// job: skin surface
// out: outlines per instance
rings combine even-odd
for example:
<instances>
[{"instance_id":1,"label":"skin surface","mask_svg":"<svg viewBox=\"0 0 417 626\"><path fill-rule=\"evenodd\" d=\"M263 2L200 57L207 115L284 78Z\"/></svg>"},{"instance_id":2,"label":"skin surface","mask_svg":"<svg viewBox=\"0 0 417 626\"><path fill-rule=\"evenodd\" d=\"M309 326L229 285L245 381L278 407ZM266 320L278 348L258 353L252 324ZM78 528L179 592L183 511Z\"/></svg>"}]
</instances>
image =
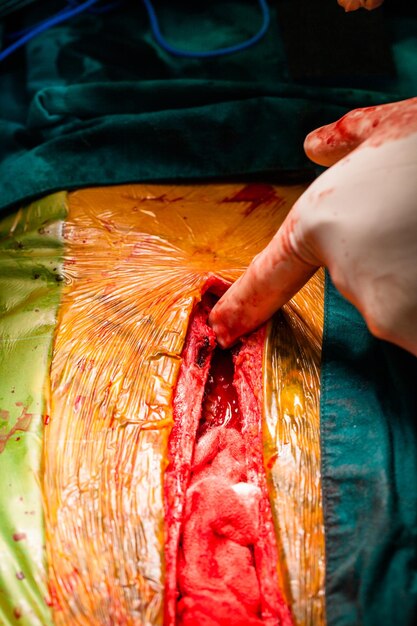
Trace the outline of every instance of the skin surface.
<instances>
[{"instance_id":1,"label":"skin surface","mask_svg":"<svg viewBox=\"0 0 417 626\"><path fill-rule=\"evenodd\" d=\"M417 97L401 102L352 111L340 120L310 133L305 142L306 153L312 160L331 167L314 182L299 199L270 243L253 261L244 275L230 288L213 309L209 319L221 347L227 347L267 319L299 290L320 265L327 267L338 290L360 310L372 334L392 342L417 355L417 212L416 208L417 186Z\"/></svg>"}]
</instances>

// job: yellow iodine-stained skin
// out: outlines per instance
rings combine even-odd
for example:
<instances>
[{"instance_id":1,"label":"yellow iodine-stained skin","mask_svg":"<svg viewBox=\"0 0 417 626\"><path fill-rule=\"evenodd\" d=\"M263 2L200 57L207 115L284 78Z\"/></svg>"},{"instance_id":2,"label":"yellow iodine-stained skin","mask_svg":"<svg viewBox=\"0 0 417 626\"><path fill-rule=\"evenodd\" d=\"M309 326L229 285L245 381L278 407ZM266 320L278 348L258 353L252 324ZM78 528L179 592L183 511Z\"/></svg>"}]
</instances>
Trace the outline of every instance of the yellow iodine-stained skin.
<instances>
[{"instance_id":1,"label":"yellow iodine-stained skin","mask_svg":"<svg viewBox=\"0 0 417 626\"><path fill-rule=\"evenodd\" d=\"M65 227L65 285L54 346L51 374L51 404L44 437L44 471L43 482L50 596L56 626L100 625L162 625L164 577L164 538L163 475L167 462L167 442L173 421L172 402L189 317L210 275L234 282L253 258L269 241L304 188L300 186L232 185L178 186L134 185L78 191L69 194L69 212ZM308 461L287 466L288 484L298 483L293 508L303 507L310 497L311 481L303 478L304 471L319 481L317 345L300 347L298 341L307 343L314 340L294 334L282 340L270 335L268 351L284 340L286 352L279 358L291 364L301 348L304 352L308 395L313 390L316 400L289 430L293 450ZM322 606L323 571L315 566L312 585L309 559L299 560L295 551L285 548L292 537L279 522L279 507L274 509L284 562L280 569L297 617L297 604L314 601ZM285 406L283 392L269 379L277 367L265 366L266 420L270 433L286 442L289 434L276 426L270 408ZM314 515L297 515L307 534L314 535L317 562L325 563L320 504L314 484ZM277 487L274 445L279 455L284 443L266 438L267 470L273 498ZM308 323L310 313L300 297L297 315L290 306L282 322L292 328L299 316ZM290 581L293 571L301 580L306 593L301 599ZM299 398L299 375L294 373L297 383L292 384ZM301 618L299 625L314 623Z\"/></svg>"},{"instance_id":2,"label":"yellow iodine-stained skin","mask_svg":"<svg viewBox=\"0 0 417 626\"><path fill-rule=\"evenodd\" d=\"M270 325L264 355L264 457L272 508L280 550L279 569L281 584L298 626L314 626L325 624L325 600L324 593L325 555L320 466L320 368L323 321L324 273L321 269L283 310L276 314Z\"/></svg>"}]
</instances>

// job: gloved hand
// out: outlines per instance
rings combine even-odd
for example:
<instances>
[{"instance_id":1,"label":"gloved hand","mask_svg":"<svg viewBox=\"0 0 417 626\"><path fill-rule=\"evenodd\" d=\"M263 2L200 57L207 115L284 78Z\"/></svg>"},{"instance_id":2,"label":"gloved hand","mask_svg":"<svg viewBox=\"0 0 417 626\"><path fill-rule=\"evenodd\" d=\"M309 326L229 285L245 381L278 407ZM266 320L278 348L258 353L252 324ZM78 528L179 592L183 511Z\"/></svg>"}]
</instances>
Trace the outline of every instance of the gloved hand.
<instances>
[{"instance_id":1,"label":"gloved hand","mask_svg":"<svg viewBox=\"0 0 417 626\"><path fill-rule=\"evenodd\" d=\"M301 288L319 266L326 265L338 290L360 310L372 334L395 343L417 355L417 97L406 101L351 111L338 121L313 132L305 140L305 149L308 156L317 163L331 167L314 182L297 201L272 241L252 262L245 273L226 293L212 310L210 322L222 347L227 347L266 320Z\"/></svg>"},{"instance_id":2,"label":"gloved hand","mask_svg":"<svg viewBox=\"0 0 417 626\"><path fill-rule=\"evenodd\" d=\"M361 7L366 9L371 10L378 7L382 4L384 0L338 0L338 4L344 8L346 12L356 10Z\"/></svg>"}]
</instances>

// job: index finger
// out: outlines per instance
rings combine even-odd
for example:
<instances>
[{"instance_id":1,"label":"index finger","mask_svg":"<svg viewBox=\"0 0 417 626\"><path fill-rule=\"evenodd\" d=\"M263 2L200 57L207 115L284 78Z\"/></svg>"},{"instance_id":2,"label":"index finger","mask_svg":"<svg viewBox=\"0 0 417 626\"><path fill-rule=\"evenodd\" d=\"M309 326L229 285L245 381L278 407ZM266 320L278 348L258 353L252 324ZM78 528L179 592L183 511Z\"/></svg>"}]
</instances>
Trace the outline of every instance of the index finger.
<instances>
[{"instance_id":1,"label":"index finger","mask_svg":"<svg viewBox=\"0 0 417 626\"><path fill-rule=\"evenodd\" d=\"M268 319L300 289L306 283L316 270L318 266L304 261L295 250L293 232L294 228L298 221L297 209L294 207L274 237L265 249L259 254L255 258L244 274L234 283L213 308L209 318L209 323L213 329L221 347L228 348L240 337L252 331Z\"/></svg>"}]
</instances>

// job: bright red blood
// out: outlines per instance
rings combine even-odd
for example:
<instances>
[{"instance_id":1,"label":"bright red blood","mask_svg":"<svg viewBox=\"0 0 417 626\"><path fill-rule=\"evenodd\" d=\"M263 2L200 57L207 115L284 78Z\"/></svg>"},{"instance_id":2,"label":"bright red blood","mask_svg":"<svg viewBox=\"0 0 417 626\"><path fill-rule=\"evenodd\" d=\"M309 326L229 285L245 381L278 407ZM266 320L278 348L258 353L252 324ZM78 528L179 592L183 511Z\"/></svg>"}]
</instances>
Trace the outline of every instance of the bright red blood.
<instances>
[{"instance_id":1,"label":"bright red blood","mask_svg":"<svg viewBox=\"0 0 417 626\"><path fill-rule=\"evenodd\" d=\"M280 593L277 575L277 548L263 466L261 429L262 360L263 330L258 331L232 352L216 349L213 333L207 325L207 318L213 304L213 297L208 293L196 310L192 319L182 357L183 361L174 400L175 423L169 443L170 464L166 472L165 485L167 537L166 546L166 626L216 626L290 626L292 622L290 612Z\"/></svg>"},{"instance_id":2,"label":"bright red blood","mask_svg":"<svg viewBox=\"0 0 417 626\"><path fill-rule=\"evenodd\" d=\"M234 367L231 352L216 349L212 357L209 374L204 393L202 409L202 416L197 434L197 439L207 432L210 427L224 425L224 426L240 428L240 413L236 391L232 384L233 383Z\"/></svg>"},{"instance_id":3,"label":"bright red blood","mask_svg":"<svg viewBox=\"0 0 417 626\"><path fill-rule=\"evenodd\" d=\"M241 189L231 197L224 198L223 202L241 202L250 203L250 206L245 210L244 215L247 216L251 214L258 206L274 201L276 203L282 204L286 201L276 194L276 189L271 185L259 183L251 183Z\"/></svg>"}]
</instances>

